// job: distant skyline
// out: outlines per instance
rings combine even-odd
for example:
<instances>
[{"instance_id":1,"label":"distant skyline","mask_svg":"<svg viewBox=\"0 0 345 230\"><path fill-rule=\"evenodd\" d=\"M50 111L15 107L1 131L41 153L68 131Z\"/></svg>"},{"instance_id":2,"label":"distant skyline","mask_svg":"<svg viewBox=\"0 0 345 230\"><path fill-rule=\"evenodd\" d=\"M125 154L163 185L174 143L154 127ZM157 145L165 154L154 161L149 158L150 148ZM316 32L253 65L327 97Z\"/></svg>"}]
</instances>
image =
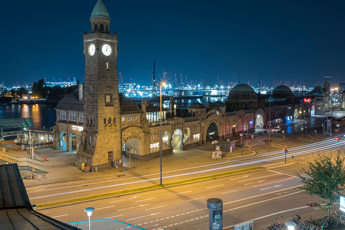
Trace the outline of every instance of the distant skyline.
<instances>
[{"instance_id":1,"label":"distant skyline","mask_svg":"<svg viewBox=\"0 0 345 230\"><path fill-rule=\"evenodd\" d=\"M215 81L234 82L257 84L260 76L261 80L269 84L274 80L295 82L310 85L325 81L322 76L332 76L335 83L345 82L345 1L304 1L300 0L282 1L214 0L216 1L156 0L103 0L111 17L111 33L119 32L119 42L118 70L122 75L124 82L134 81L140 84L151 84L154 59L158 78L166 72L168 81L174 82L174 74L188 76L188 80L198 80L213 85ZM82 80L84 73L84 62L82 36L83 32L90 32L90 14L97 0L74 0L26 1L3 1L0 13L3 23L1 41L2 47L0 56L1 68L0 81L9 84L19 81L30 83L46 77L47 79L73 77Z\"/></svg>"}]
</instances>

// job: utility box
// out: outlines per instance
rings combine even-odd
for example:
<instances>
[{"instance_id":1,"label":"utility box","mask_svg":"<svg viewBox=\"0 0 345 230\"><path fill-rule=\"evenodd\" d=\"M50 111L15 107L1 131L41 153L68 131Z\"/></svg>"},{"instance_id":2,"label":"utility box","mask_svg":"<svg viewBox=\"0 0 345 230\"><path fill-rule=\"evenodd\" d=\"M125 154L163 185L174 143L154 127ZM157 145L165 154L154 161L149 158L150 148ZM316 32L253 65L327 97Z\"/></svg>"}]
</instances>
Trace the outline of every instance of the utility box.
<instances>
[{"instance_id":1,"label":"utility box","mask_svg":"<svg viewBox=\"0 0 345 230\"><path fill-rule=\"evenodd\" d=\"M222 230L223 228L223 202L221 199L215 198L211 198L207 200L207 207L209 210L209 229L212 230Z\"/></svg>"}]
</instances>

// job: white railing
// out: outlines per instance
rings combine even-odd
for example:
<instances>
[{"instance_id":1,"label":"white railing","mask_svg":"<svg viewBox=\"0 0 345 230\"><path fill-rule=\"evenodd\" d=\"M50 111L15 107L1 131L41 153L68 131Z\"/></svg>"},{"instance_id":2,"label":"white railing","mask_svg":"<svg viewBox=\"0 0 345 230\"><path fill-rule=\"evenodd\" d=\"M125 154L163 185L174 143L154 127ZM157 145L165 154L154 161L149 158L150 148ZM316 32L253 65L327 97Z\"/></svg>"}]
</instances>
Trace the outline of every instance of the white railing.
<instances>
[{"instance_id":1,"label":"white railing","mask_svg":"<svg viewBox=\"0 0 345 230\"><path fill-rule=\"evenodd\" d=\"M15 163L19 165L17 166L28 166L45 172L47 171L44 165L44 162L42 161L37 160L29 158L30 157L19 157L0 152L0 160L11 163Z\"/></svg>"}]
</instances>

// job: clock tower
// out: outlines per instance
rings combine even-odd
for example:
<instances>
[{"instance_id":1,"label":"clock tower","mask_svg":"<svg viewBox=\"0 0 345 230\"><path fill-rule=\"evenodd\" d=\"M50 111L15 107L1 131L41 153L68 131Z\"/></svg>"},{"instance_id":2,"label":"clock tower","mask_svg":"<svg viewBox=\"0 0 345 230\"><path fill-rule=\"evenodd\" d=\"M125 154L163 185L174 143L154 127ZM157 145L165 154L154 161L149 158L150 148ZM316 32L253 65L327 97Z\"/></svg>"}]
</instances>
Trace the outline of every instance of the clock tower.
<instances>
[{"instance_id":1,"label":"clock tower","mask_svg":"<svg viewBox=\"0 0 345 230\"><path fill-rule=\"evenodd\" d=\"M119 93L118 84L117 59L118 51L118 37L117 33L113 34L110 33L110 19L109 14L102 0L98 0L92 12L90 20L91 22L91 33L84 33L83 38L85 61L84 115L83 134L80 151L78 153L78 162L85 162L93 171L96 166L98 170L114 166L114 161L121 159L121 127Z\"/></svg>"}]
</instances>

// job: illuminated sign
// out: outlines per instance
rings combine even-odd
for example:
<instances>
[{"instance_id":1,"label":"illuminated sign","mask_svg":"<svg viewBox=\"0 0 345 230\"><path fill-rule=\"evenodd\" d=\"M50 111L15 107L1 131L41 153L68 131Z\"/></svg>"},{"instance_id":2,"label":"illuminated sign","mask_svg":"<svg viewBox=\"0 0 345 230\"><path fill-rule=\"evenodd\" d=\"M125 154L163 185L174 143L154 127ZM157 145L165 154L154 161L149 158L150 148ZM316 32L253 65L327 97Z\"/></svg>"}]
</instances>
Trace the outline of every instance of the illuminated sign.
<instances>
[{"instance_id":1,"label":"illuminated sign","mask_svg":"<svg viewBox=\"0 0 345 230\"><path fill-rule=\"evenodd\" d=\"M303 101L305 103L309 103L310 104L311 103L311 99L309 98L304 98Z\"/></svg>"},{"instance_id":2,"label":"illuminated sign","mask_svg":"<svg viewBox=\"0 0 345 230\"><path fill-rule=\"evenodd\" d=\"M72 130L81 131L79 132L83 131L83 126L80 126L72 125Z\"/></svg>"}]
</instances>

